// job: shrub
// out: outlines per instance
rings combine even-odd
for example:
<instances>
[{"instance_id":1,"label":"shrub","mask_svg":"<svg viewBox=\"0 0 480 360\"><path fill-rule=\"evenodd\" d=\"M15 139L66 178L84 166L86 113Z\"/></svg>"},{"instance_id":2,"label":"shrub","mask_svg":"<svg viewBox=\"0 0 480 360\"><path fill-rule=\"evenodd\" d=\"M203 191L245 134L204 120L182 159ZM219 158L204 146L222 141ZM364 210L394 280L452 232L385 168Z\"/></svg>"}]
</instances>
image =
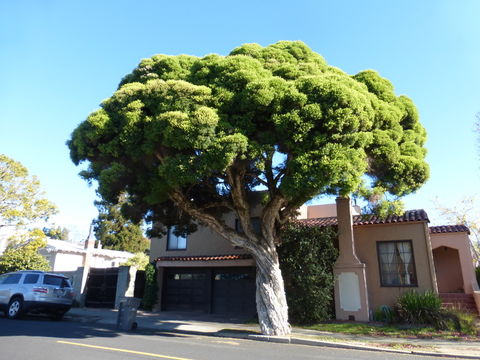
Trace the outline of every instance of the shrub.
<instances>
[{"instance_id":1,"label":"shrub","mask_svg":"<svg viewBox=\"0 0 480 360\"><path fill-rule=\"evenodd\" d=\"M143 271L149 263L149 257L145 253L139 252L140 253L135 253L134 256L129 259L125 262L119 265L124 266L135 266L138 270Z\"/></svg>"},{"instance_id":2,"label":"shrub","mask_svg":"<svg viewBox=\"0 0 480 360\"><path fill-rule=\"evenodd\" d=\"M282 243L278 250L280 261L280 265L284 279L290 319L293 323L308 324L331 319L333 312L333 291L334 283L333 268L338 252L334 245L337 235L333 228L327 228L311 227L297 223L290 223L281 232Z\"/></svg>"},{"instance_id":3,"label":"shrub","mask_svg":"<svg viewBox=\"0 0 480 360\"><path fill-rule=\"evenodd\" d=\"M459 322L460 331L465 334L472 335L477 335L476 318L477 317L475 314L462 312L453 312L456 317L458 318Z\"/></svg>"},{"instance_id":4,"label":"shrub","mask_svg":"<svg viewBox=\"0 0 480 360\"><path fill-rule=\"evenodd\" d=\"M476 274L477 282L480 286L480 266L478 268L477 266L475 270Z\"/></svg>"},{"instance_id":5,"label":"shrub","mask_svg":"<svg viewBox=\"0 0 480 360\"><path fill-rule=\"evenodd\" d=\"M153 263L149 263L145 268L145 286L144 295L142 301L142 306L144 310L152 310L153 306L157 303L157 292L158 288L157 283L157 273L155 265Z\"/></svg>"},{"instance_id":6,"label":"shrub","mask_svg":"<svg viewBox=\"0 0 480 360\"><path fill-rule=\"evenodd\" d=\"M422 293L411 291L406 292L399 297L396 307L397 313L401 322L403 322L414 325L425 324L432 325L438 329L447 329L453 326L459 331L460 329L459 321L456 315L441 308L442 303L440 297L430 289Z\"/></svg>"},{"instance_id":7,"label":"shrub","mask_svg":"<svg viewBox=\"0 0 480 360\"><path fill-rule=\"evenodd\" d=\"M389 306L385 305L382 305L378 307L374 313L374 320L387 323L390 324L396 322L397 318L396 314L394 309Z\"/></svg>"}]
</instances>

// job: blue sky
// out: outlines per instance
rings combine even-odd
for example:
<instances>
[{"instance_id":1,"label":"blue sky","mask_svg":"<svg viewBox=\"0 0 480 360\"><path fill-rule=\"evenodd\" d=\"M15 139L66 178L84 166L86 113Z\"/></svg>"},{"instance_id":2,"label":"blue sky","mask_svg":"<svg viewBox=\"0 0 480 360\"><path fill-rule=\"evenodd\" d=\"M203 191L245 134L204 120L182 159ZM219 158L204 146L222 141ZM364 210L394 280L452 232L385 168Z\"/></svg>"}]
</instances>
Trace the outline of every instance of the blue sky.
<instances>
[{"instance_id":1,"label":"blue sky","mask_svg":"<svg viewBox=\"0 0 480 360\"><path fill-rule=\"evenodd\" d=\"M79 1L17 1L0 1L0 152L21 162L34 174L38 176L49 198L59 206L60 213L55 220L57 224L71 228L75 238L86 238L89 222L98 215L93 203L96 192L77 176L79 171L70 160L65 143L73 130L103 100L113 93L122 77L133 69L141 59L158 53L202 55L210 53L226 54L240 44L252 42L266 45L282 40L302 40L331 64L353 74L365 69L374 69L394 83L397 95L404 94L412 98L419 109L422 122L428 132L428 161L431 167L431 178L421 190L405 199L407 208L425 208L434 224L440 223L432 200L438 196L445 205L453 205L463 197L480 192L480 160L474 128L475 116L480 108L480 2L475 0L443 1L423 0L383 1L280 1L165 1L125 0Z\"/></svg>"}]
</instances>

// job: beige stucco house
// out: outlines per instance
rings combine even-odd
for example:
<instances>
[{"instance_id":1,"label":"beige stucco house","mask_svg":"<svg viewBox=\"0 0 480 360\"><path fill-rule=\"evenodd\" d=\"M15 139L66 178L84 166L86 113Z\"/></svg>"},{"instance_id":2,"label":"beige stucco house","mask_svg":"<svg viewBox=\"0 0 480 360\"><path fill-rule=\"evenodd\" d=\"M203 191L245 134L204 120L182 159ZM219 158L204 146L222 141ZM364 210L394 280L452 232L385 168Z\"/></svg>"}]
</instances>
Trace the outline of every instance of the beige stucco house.
<instances>
[{"instance_id":1,"label":"beige stucco house","mask_svg":"<svg viewBox=\"0 0 480 360\"><path fill-rule=\"evenodd\" d=\"M335 288L336 315L338 319L353 319L363 321L370 319L374 310L380 305L393 305L398 296L404 292L413 289L420 291L429 290L444 293L467 294L472 303L474 289L478 289L474 275L468 239L468 229L463 226L428 227L429 220L425 210L409 210L402 216L377 217L373 215L361 215L359 209L351 206L348 199L341 199L332 205L303 206L300 210L299 221L311 226L338 226L340 255L335 266L336 283ZM150 257L157 262L159 285L158 308L164 310L201 311L215 313L254 315L255 311L255 262L244 250L233 246L206 227L200 227L196 232L185 237L176 236L172 228L163 238L152 239ZM233 227L237 226L234 214L228 214L224 220ZM260 212L255 209L253 215Z\"/></svg>"}]
</instances>

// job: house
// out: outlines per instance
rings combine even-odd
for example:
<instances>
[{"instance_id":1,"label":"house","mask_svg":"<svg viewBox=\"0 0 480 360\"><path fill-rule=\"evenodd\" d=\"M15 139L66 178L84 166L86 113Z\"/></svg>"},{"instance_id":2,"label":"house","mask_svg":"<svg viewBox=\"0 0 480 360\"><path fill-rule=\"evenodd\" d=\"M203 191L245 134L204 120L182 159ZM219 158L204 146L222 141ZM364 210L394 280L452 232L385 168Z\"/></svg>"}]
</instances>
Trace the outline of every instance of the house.
<instances>
[{"instance_id":1,"label":"house","mask_svg":"<svg viewBox=\"0 0 480 360\"><path fill-rule=\"evenodd\" d=\"M463 226L428 227L429 220L425 210L409 210L402 216L389 216L383 219L373 215L361 215L359 209L351 206L349 199L337 199L337 204L301 207L299 221L310 226L338 226L340 255L335 266L336 283L335 288L336 315L337 319L353 319L363 321L370 319L374 310L381 305L392 305L403 292L413 289L420 291L431 290L444 293L467 294L471 302L474 289L478 289L473 272L473 265L468 246L468 229ZM166 236L152 240L150 256L157 263L159 287L158 307L162 310L199 311L221 314L255 315L255 261L244 250L233 246L206 227L200 227L197 231L185 237L175 235L174 230L170 228ZM227 214L224 219L230 226L238 228L234 214ZM252 216L260 215L260 208L255 208Z\"/></svg>"},{"instance_id":2,"label":"house","mask_svg":"<svg viewBox=\"0 0 480 360\"><path fill-rule=\"evenodd\" d=\"M53 271L74 271L81 267L85 267L88 261L89 267L96 268L104 268L117 267L133 256L133 254L129 252L105 249L100 247L94 248L94 241L86 241L84 246L61 240L48 239L46 247L38 252L48 260Z\"/></svg>"},{"instance_id":3,"label":"house","mask_svg":"<svg viewBox=\"0 0 480 360\"><path fill-rule=\"evenodd\" d=\"M135 274L127 267L118 267L135 255L129 252L106 249L102 249L101 244L96 247L92 227L83 245L60 240L48 239L46 247L39 250L40 254L48 260L53 272L61 273L70 278L73 285L77 303L83 305L110 307L118 306L121 297L134 290L129 289L135 284Z\"/></svg>"},{"instance_id":4,"label":"house","mask_svg":"<svg viewBox=\"0 0 480 360\"><path fill-rule=\"evenodd\" d=\"M477 299L478 312L480 313L480 294L474 270L471 248L471 243L469 238L470 232L466 226L462 225L448 225L446 226L433 226L429 228L438 287L440 295L445 303L472 310L475 308L475 296Z\"/></svg>"}]
</instances>

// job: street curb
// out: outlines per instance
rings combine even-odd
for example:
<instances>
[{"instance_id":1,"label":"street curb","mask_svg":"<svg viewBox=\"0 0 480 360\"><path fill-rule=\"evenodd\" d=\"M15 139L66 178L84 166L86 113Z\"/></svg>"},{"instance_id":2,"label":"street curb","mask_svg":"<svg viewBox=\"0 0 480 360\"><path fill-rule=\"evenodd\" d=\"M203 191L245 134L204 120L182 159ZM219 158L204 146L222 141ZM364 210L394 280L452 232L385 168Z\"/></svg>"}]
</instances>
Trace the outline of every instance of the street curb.
<instances>
[{"instance_id":1,"label":"street curb","mask_svg":"<svg viewBox=\"0 0 480 360\"><path fill-rule=\"evenodd\" d=\"M445 358L475 359L480 360L480 356L461 354L441 353L429 351L395 349L355 344L344 342L321 340L299 338L294 336L276 336L256 334L252 334L250 330L244 329L238 329L238 332L234 330L206 331L179 329L166 329L161 327L140 327L136 330L149 329L164 333L174 333L186 335L206 336L215 337L259 341L283 344L301 345L344 349L351 350L370 351L390 353L394 353ZM114 323L101 321L101 319L96 319L95 323L106 325L115 326ZM125 331L131 333L135 333L135 331ZM74 316L78 319L82 316ZM82 318L79 322L84 322Z\"/></svg>"},{"instance_id":2,"label":"street curb","mask_svg":"<svg viewBox=\"0 0 480 360\"><path fill-rule=\"evenodd\" d=\"M357 350L405 354L446 358L476 359L480 359L480 356L460 354L453 354L433 352L414 350L404 350L353 344L338 342L308 339L304 339L292 337L262 335L250 334L238 334L234 332L226 332L211 333L198 331L182 330L172 329L174 330L163 330L159 329L159 331L165 332L186 334L191 335L196 335L249 340L286 344L313 346L335 348L351 350Z\"/></svg>"}]
</instances>

